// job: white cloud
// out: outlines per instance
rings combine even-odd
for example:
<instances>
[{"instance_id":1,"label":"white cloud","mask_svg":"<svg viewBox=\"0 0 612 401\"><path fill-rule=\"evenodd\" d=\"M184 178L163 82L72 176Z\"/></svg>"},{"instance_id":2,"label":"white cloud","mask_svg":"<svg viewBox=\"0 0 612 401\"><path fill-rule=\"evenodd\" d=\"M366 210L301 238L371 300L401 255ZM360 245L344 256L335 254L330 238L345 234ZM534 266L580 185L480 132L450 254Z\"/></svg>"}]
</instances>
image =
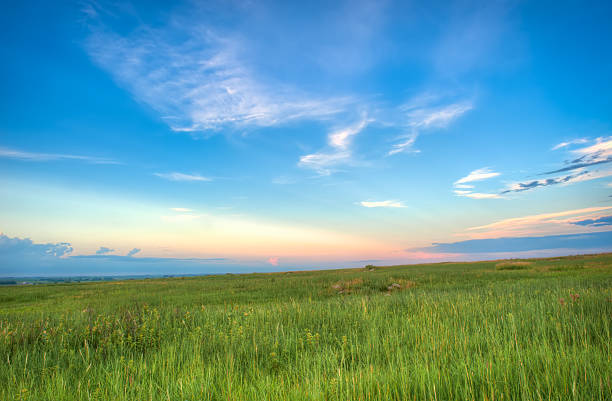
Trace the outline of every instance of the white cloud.
<instances>
[{"instance_id":1,"label":"white cloud","mask_svg":"<svg viewBox=\"0 0 612 401\"><path fill-rule=\"evenodd\" d=\"M566 142L562 142L554 146L551 150L556 150L560 149L576 144L581 144L588 143L588 140L583 138L578 138L580 139L571 140Z\"/></svg>"},{"instance_id":2,"label":"white cloud","mask_svg":"<svg viewBox=\"0 0 612 401\"><path fill-rule=\"evenodd\" d=\"M474 199L500 199L503 197L498 194L494 193L489 193L471 192L475 185L467 184L473 182L480 181L496 177L501 174L486 167L484 168L478 169L471 172L466 176L456 181L453 185L455 189L454 191L455 195L462 197L466 197Z\"/></svg>"},{"instance_id":3,"label":"white cloud","mask_svg":"<svg viewBox=\"0 0 612 401\"><path fill-rule=\"evenodd\" d=\"M541 187L546 187L552 185L559 185L564 186L573 184L612 176L612 169L606 169L598 171L588 171L583 168L577 168L569 175L528 181L526 182L516 182L509 184L505 190L501 193L517 192L521 192L530 190Z\"/></svg>"},{"instance_id":4,"label":"white cloud","mask_svg":"<svg viewBox=\"0 0 612 401\"><path fill-rule=\"evenodd\" d=\"M360 205L367 208L376 208L380 207L387 208L402 208L406 207L402 202L394 200L387 200L383 201L364 201L360 202Z\"/></svg>"},{"instance_id":5,"label":"white cloud","mask_svg":"<svg viewBox=\"0 0 612 401\"><path fill-rule=\"evenodd\" d=\"M463 184L471 182L480 181L488 179L499 176L501 174L490 169L485 167L485 168L478 169L471 172L466 176L456 181L454 184L455 187L458 187ZM465 186L461 186L461 188L465 188Z\"/></svg>"},{"instance_id":6,"label":"white cloud","mask_svg":"<svg viewBox=\"0 0 612 401\"><path fill-rule=\"evenodd\" d=\"M603 160L607 158L612 157L612 137L601 137L596 139L596 143L592 145L587 147L574 150L572 152L579 155L590 156L592 159L589 161Z\"/></svg>"},{"instance_id":7,"label":"white cloud","mask_svg":"<svg viewBox=\"0 0 612 401\"><path fill-rule=\"evenodd\" d=\"M466 197L474 199L500 199L503 197L498 194L492 193L480 193L468 191L456 190L454 192L457 196Z\"/></svg>"},{"instance_id":8,"label":"white cloud","mask_svg":"<svg viewBox=\"0 0 612 401\"><path fill-rule=\"evenodd\" d=\"M193 212L193 210L191 209L186 208L182 208L178 207L179 208L172 208L170 209L176 212L186 213Z\"/></svg>"},{"instance_id":9,"label":"white cloud","mask_svg":"<svg viewBox=\"0 0 612 401\"><path fill-rule=\"evenodd\" d=\"M360 122L353 126L341 129L332 133L328 137L329 145L335 148L342 150L346 149L349 145L351 141L352 137L360 132L365 128L368 123L368 119L363 118Z\"/></svg>"},{"instance_id":10,"label":"white cloud","mask_svg":"<svg viewBox=\"0 0 612 401\"><path fill-rule=\"evenodd\" d=\"M581 182L593 180L607 177L612 176L612 170L608 169L608 170L588 172L584 172L583 174L579 174L571 177L568 181L564 182L562 185L566 185Z\"/></svg>"},{"instance_id":11,"label":"white cloud","mask_svg":"<svg viewBox=\"0 0 612 401\"><path fill-rule=\"evenodd\" d=\"M154 173L155 176L168 180L173 181L211 181L211 179L197 174L188 174L176 172L170 173Z\"/></svg>"},{"instance_id":12,"label":"white cloud","mask_svg":"<svg viewBox=\"0 0 612 401\"><path fill-rule=\"evenodd\" d=\"M94 164L121 164L118 162L110 159L88 156L66 154L44 153L27 152L8 148L0 147L0 157L26 161L43 162L48 161L71 160L83 161Z\"/></svg>"}]
</instances>

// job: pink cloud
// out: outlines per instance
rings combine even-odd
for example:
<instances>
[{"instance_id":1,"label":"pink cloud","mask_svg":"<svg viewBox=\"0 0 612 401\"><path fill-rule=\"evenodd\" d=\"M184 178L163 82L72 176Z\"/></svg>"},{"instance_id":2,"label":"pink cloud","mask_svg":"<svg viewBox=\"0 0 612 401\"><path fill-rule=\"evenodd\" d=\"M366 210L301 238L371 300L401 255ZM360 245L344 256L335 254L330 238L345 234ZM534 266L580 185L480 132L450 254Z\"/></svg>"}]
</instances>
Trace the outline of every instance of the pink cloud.
<instances>
[{"instance_id":1,"label":"pink cloud","mask_svg":"<svg viewBox=\"0 0 612 401\"><path fill-rule=\"evenodd\" d=\"M270 257L267 262L274 266L278 266L279 258L277 257Z\"/></svg>"}]
</instances>

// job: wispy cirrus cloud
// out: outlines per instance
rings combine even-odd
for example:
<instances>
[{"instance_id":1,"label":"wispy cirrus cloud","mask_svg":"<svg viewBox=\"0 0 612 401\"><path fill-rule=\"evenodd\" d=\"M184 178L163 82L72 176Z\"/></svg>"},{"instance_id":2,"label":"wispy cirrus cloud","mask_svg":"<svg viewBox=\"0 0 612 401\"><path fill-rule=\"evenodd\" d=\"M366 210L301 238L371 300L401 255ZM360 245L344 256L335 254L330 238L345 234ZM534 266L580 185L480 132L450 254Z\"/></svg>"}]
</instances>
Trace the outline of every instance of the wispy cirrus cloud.
<instances>
[{"instance_id":1,"label":"wispy cirrus cloud","mask_svg":"<svg viewBox=\"0 0 612 401\"><path fill-rule=\"evenodd\" d=\"M403 202L395 200L386 200L384 201L361 201L359 204L364 207L369 208L404 208L406 207Z\"/></svg>"},{"instance_id":2,"label":"wispy cirrus cloud","mask_svg":"<svg viewBox=\"0 0 612 401\"><path fill-rule=\"evenodd\" d=\"M329 175L337 166L351 163L353 154L350 146L352 141L353 137L360 133L371 121L364 115L357 123L334 131L328 134L328 143L330 150L310 154L301 156L299 161L298 166L315 170L320 175Z\"/></svg>"},{"instance_id":3,"label":"wispy cirrus cloud","mask_svg":"<svg viewBox=\"0 0 612 401\"><path fill-rule=\"evenodd\" d=\"M423 94L418 96L411 101L399 107L399 116L394 123L409 132L396 138L401 141L391 146L393 147L388 151L388 155L392 155L404 152L419 152L412 149L417 138L422 131L428 130L445 128L452 122L473 108L472 101L464 101L440 104L439 95ZM439 103L432 105L431 103Z\"/></svg>"},{"instance_id":4,"label":"wispy cirrus cloud","mask_svg":"<svg viewBox=\"0 0 612 401\"><path fill-rule=\"evenodd\" d=\"M75 155L70 154L48 153L28 152L4 147L0 147L0 158L7 158L25 161L38 162L57 161L68 160L81 161L93 164L121 164L121 163L111 159L91 156Z\"/></svg>"},{"instance_id":5,"label":"wispy cirrus cloud","mask_svg":"<svg viewBox=\"0 0 612 401\"><path fill-rule=\"evenodd\" d=\"M198 174L189 174L177 172L173 172L169 173L155 173L152 175L168 180L172 181L187 182L195 181L196 182L203 182L212 181L212 179L207 177L202 176Z\"/></svg>"},{"instance_id":6,"label":"wispy cirrus cloud","mask_svg":"<svg viewBox=\"0 0 612 401\"><path fill-rule=\"evenodd\" d=\"M416 141L418 135L414 133L407 136L402 136L402 141L398 143L392 145L392 148L387 153L389 156L398 153L407 152L418 153L421 151L413 149L413 146Z\"/></svg>"},{"instance_id":7,"label":"wispy cirrus cloud","mask_svg":"<svg viewBox=\"0 0 612 401\"><path fill-rule=\"evenodd\" d=\"M445 128L453 121L465 113L473 108L471 102L464 101L464 102L450 104L442 106L434 107L415 108L411 106L405 106L400 109L408 110L409 125L416 128Z\"/></svg>"},{"instance_id":8,"label":"wispy cirrus cloud","mask_svg":"<svg viewBox=\"0 0 612 401\"><path fill-rule=\"evenodd\" d=\"M333 126L355 114L355 109L364 110L372 117L365 125L376 119L377 123L406 133L397 136L387 155L419 151L412 148L420 132L443 128L473 108L470 100L450 100L426 94L400 106L372 104L371 97L343 92L315 94L300 88L296 80L279 81L279 76L266 73L269 61L253 57L253 41L239 29L231 24L219 28L200 7L193 5L178 9L162 22L154 25L135 15L136 24L128 29L113 29L114 13L93 3L83 8L90 32L84 47L94 62L107 72L139 101L155 110L173 131L209 135L219 132L246 131L262 127L278 126L300 120L321 121L327 126ZM374 43L375 33L382 25L384 7L369 2L342 12L343 34L334 23L327 27L317 26L312 32L316 35L322 29L332 28L334 38L340 36L345 39L332 48L313 45L319 55L325 55L326 66L330 58L341 57L332 65L345 65L350 54L346 49L368 50ZM328 141L331 151L322 151L301 156L299 166L313 169L321 175L329 175L338 166L352 164L351 138L364 128L349 126L328 134ZM368 64L361 53L359 65ZM364 20L373 22L366 27L362 24Z\"/></svg>"},{"instance_id":9,"label":"wispy cirrus cloud","mask_svg":"<svg viewBox=\"0 0 612 401\"><path fill-rule=\"evenodd\" d=\"M581 144L588 143L588 140L585 138L580 138L572 140L571 140L564 142L562 142L552 147L551 150L557 150L568 147L569 146L577 144Z\"/></svg>"},{"instance_id":10,"label":"wispy cirrus cloud","mask_svg":"<svg viewBox=\"0 0 612 401\"><path fill-rule=\"evenodd\" d=\"M193 210L188 208L175 207L170 209L176 212L186 213L193 212Z\"/></svg>"},{"instance_id":11,"label":"wispy cirrus cloud","mask_svg":"<svg viewBox=\"0 0 612 401\"><path fill-rule=\"evenodd\" d=\"M247 59L249 43L237 33L219 33L211 23L190 19L184 15L175 15L164 25L153 26L141 23L128 34L120 34L102 21L99 13L89 13L91 34L86 41L86 49L94 62L108 72L137 99L157 111L172 130L180 132L213 132L226 128L267 127L302 119L325 120L345 110L354 100L349 96L318 97L281 82L275 82L257 73Z\"/></svg>"}]
</instances>

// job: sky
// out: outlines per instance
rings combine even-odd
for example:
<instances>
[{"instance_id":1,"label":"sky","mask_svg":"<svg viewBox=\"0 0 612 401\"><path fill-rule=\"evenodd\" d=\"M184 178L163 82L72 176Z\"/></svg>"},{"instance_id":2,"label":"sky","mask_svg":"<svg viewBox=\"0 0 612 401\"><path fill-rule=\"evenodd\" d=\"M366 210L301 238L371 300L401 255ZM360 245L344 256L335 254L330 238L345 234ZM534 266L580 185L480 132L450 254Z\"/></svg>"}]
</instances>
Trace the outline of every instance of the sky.
<instances>
[{"instance_id":1,"label":"sky","mask_svg":"<svg viewBox=\"0 0 612 401\"><path fill-rule=\"evenodd\" d=\"M549 256L612 251L612 6L609 2L421 1L340 1L336 2L248 1L80 1L22 1L3 5L0 27L0 276L139 274L195 274L347 267L461 260Z\"/></svg>"}]
</instances>

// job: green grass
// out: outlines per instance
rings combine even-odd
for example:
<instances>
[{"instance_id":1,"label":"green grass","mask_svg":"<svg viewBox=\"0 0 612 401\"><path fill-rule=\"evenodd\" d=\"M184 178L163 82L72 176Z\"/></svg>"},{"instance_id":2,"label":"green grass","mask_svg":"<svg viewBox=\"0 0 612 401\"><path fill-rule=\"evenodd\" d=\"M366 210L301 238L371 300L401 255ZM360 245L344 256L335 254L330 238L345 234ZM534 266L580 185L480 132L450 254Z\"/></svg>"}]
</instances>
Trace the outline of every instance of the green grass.
<instances>
[{"instance_id":1,"label":"green grass","mask_svg":"<svg viewBox=\"0 0 612 401\"><path fill-rule=\"evenodd\" d=\"M291 273L241 275L7 287L0 287L0 400L492 400L612 400L612 254L590 256L518 261L441 264Z\"/></svg>"}]
</instances>

